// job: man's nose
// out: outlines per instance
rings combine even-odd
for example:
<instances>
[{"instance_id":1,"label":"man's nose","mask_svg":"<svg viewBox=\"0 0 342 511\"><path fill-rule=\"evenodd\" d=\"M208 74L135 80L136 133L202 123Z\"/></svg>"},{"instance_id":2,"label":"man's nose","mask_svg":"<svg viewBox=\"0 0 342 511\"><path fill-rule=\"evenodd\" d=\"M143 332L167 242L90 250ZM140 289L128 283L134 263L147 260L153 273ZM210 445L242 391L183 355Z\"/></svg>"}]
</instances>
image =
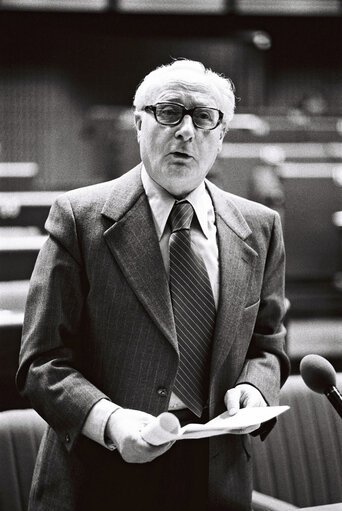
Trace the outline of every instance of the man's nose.
<instances>
[{"instance_id":1,"label":"man's nose","mask_svg":"<svg viewBox=\"0 0 342 511\"><path fill-rule=\"evenodd\" d=\"M182 137L184 141L188 141L192 139L193 138L195 133L195 129L191 116L188 114L183 117L183 118L181 122L177 127L177 129L175 135L177 137Z\"/></svg>"}]
</instances>

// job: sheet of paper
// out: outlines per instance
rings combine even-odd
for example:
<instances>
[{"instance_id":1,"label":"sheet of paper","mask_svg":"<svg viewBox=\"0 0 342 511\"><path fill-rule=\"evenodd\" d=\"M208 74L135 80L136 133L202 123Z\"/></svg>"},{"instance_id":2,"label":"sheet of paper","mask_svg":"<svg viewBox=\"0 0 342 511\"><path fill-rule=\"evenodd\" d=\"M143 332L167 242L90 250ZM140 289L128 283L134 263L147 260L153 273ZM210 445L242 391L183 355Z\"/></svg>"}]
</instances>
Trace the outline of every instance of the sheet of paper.
<instances>
[{"instance_id":1,"label":"sheet of paper","mask_svg":"<svg viewBox=\"0 0 342 511\"><path fill-rule=\"evenodd\" d=\"M235 415L231 416L225 412L205 424L189 424L181 428L177 418L172 414L168 412L164 413L157 417L152 423L148 424L142 432L142 436L145 440L153 445L160 445L169 441L178 440L194 439L214 436L231 433L238 430L263 423L275 417L288 410L290 406L275 406L273 407L254 407L242 408Z\"/></svg>"},{"instance_id":2,"label":"sheet of paper","mask_svg":"<svg viewBox=\"0 0 342 511\"><path fill-rule=\"evenodd\" d=\"M289 406L277 406L273 407L254 407L242 408L235 415L230 416L227 411L205 424L190 424L180 429L178 439L188 439L208 437L233 432L245 428L263 423L279 415L289 409Z\"/></svg>"}]
</instances>

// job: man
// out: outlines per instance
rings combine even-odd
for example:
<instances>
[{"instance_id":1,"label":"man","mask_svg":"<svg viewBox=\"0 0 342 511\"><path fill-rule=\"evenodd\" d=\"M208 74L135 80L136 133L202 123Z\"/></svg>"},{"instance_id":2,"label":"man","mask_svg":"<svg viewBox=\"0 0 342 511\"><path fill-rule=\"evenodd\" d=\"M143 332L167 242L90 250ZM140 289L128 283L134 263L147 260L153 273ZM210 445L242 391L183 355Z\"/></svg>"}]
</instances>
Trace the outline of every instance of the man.
<instances>
[{"instance_id":1,"label":"man","mask_svg":"<svg viewBox=\"0 0 342 511\"><path fill-rule=\"evenodd\" d=\"M230 81L203 67L201 63L181 60L151 72L138 87L134 102L136 127L142 163L119 179L63 194L53 206L45 227L50 235L37 260L28 299L17 382L20 390L49 424L39 452L30 499L30 510L175 509L249 510L251 497L251 466L247 435L253 428L210 439L186 440L155 447L142 440L141 429L159 414L170 409L182 423L203 422L227 410L233 415L240 407L276 405L280 386L288 374L288 360L283 350L284 329L281 323L284 311L284 253L279 217L274 211L224 192L204 179L217 157L234 110L234 95ZM274 424L267 423L253 433L265 436Z\"/></svg>"}]
</instances>

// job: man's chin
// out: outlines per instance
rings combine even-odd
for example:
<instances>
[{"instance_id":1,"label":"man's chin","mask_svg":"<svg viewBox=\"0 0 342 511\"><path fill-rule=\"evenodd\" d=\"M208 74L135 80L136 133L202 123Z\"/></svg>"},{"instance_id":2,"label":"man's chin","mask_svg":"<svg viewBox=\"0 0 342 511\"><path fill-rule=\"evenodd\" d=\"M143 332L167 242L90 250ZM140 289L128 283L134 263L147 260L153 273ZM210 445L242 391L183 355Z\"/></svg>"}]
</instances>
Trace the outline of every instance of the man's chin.
<instances>
[{"instance_id":1,"label":"man's chin","mask_svg":"<svg viewBox=\"0 0 342 511\"><path fill-rule=\"evenodd\" d=\"M157 183L169 193L175 197L180 198L187 195L199 185L198 180L198 168L194 169L193 166L185 164L172 164L162 169L158 176Z\"/></svg>"},{"instance_id":2,"label":"man's chin","mask_svg":"<svg viewBox=\"0 0 342 511\"><path fill-rule=\"evenodd\" d=\"M166 184L164 187L168 192L176 198L178 199L182 198L186 196L198 186L197 184L192 184L188 182L187 182L183 184L178 182L176 187L174 183Z\"/></svg>"}]
</instances>

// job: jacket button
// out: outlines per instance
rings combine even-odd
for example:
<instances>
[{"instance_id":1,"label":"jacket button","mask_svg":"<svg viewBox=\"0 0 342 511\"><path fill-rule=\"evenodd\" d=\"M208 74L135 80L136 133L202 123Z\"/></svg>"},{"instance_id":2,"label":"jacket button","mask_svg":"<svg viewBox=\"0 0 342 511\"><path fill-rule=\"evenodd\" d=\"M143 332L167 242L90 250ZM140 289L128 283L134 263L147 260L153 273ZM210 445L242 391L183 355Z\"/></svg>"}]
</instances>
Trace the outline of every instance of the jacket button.
<instances>
[{"instance_id":1,"label":"jacket button","mask_svg":"<svg viewBox=\"0 0 342 511\"><path fill-rule=\"evenodd\" d=\"M66 443L70 443L70 436L71 435L67 434L65 436L65 441Z\"/></svg>"},{"instance_id":2,"label":"jacket button","mask_svg":"<svg viewBox=\"0 0 342 511\"><path fill-rule=\"evenodd\" d=\"M162 387L158 388L157 392L160 397L167 397L168 393L166 388Z\"/></svg>"}]
</instances>

